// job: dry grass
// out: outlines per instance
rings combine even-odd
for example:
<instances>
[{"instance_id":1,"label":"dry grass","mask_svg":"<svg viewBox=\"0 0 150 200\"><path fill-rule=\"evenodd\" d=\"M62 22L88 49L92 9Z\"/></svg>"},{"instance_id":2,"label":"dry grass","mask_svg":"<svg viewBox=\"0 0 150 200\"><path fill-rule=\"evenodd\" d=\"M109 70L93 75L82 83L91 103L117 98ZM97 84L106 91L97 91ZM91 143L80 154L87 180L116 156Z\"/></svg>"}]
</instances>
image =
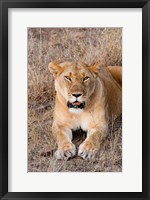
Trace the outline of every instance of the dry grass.
<instances>
[{"instance_id":1,"label":"dry grass","mask_svg":"<svg viewBox=\"0 0 150 200\"><path fill-rule=\"evenodd\" d=\"M53 154L56 149L56 144L53 139L51 130L52 120L52 116L55 98L54 83L53 79L48 70L47 66L50 61L55 60L59 62L68 61L81 61L90 65L96 62L100 62L102 66L115 65L122 65L122 29L120 28L63 28L41 28L30 28L28 31L28 131L28 172L40 172L77 171L81 172L90 171L99 171L103 172L122 171L122 121L121 116L114 122L110 125L108 137L101 147L97 158L93 161L85 161L78 157L71 159L68 161L56 161ZM79 131L75 133L73 142L77 145L79 145L85 137L86 133Z\"/></svg>"}]
</instances>

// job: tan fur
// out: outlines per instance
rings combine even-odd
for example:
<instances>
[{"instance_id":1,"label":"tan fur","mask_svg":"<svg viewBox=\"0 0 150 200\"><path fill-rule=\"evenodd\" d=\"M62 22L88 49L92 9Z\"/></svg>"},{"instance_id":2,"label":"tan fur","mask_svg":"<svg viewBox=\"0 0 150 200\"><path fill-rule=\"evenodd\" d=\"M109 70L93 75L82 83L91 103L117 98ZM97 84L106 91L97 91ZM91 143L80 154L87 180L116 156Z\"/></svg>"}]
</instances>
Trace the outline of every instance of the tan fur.
<instances>
[{"instance_id":1,"label":"tan fur","mask_svg":"<svg viewBox=\"0 0 150 200\"><path fill-rule=\"evenodd\" d=\"M106 136L108 132L108 122L118 116L122 111L122 93L121 84L122 80L121 73L121 67L100 67L99 63L92 66L88 66L82 63L78 63L66 62L59 64L51 62L48 67L50 71L53 75L55 79L56 101L55 100L54 117L53 125L52 129L57 141L58 149L55 154L57 159L68 159L76 155L76 148L72 141L72 131L80 128L87 132L87 137L83 143L79 147L78 151L78 155L85 159L93 159L100 147L101 142ZM81 94L81 96L76 99L80 102L85 102L85 107L82 109L77 109L73 108L72 111L67 105L67 101L74 102L76 97L73 96L73 94Z\"/></svg>"},{"instance_id":2,"label":"tan fur","mask_svg":"<svg viewBox=\"0 0 150 200\"><path fill-rule=\"evenodd\" d=\"M122 85L122 67L114 66L108 66L108 68L110 72L113 77L120 85L121 87Z\"/></svg>"}]
</instances>

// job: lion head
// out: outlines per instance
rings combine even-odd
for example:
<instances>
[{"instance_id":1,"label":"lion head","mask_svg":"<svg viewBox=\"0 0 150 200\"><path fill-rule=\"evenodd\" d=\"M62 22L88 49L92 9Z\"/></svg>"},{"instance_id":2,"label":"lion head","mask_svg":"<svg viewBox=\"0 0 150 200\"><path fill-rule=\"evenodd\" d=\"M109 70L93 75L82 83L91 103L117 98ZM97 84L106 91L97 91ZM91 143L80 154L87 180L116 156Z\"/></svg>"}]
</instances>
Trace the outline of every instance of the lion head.
<instances>
[{"instance_id":1,"label":"lion head","mask_svg":"<svg viewBox=\"0 0 150 200\"><path fill-rule=\"evenodd\" d=\"M48 67L55 79L55 89L58 95L61 95L65 100L67 106L70 112L77 113L79 113L83 111L83 110L87 105L87 103L90 97L93 93L95 89L95 84L98 71L100 66L99 64L95 64L91 67L86 65L87 64L80 63L78 64L70 62L66 62L58 64L54 62L50 62Z\"/></svg>"}]
</instances>

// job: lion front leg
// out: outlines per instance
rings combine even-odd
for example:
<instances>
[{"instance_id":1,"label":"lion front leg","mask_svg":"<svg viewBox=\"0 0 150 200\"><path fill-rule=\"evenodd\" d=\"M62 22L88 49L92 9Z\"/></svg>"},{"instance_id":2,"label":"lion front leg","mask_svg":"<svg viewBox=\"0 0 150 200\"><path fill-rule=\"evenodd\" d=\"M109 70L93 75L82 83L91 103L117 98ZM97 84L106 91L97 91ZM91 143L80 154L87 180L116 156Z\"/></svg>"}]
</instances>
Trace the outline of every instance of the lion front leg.
<instances>
[{"instance_id":1,"label":"lion front leg","mask_svg":"<svg viewBox=\"0 0 150 200\"><path fill-rule=\"evenodd\" d=\"M107 132L107 129L103 128L104 129L98 128L93 128L89 129L87 133L87 137L84 142L80 144L78 152L78 156L82 157L84 159L91 159L95 158L96 155L100 147L100 145L102 141L105 137Z\"/></svg>"},{"instance_id":2,"label":"lion front leg","mask_svg":"<svg viewBox=\"0 0 150 200\"><path fill-rule=\"evenodd\" d=\"M67 160L72 157L75 156L76 152L76 148L74 144L73 144L71 140L72 140L72 131L70 129L64 128L58 126L54 126L53 129L53 134L55 135L56 139L56 140L58 147L57 152L56 150L55 155L56 159L60 159Z\"/></svg>"}]
</instances>

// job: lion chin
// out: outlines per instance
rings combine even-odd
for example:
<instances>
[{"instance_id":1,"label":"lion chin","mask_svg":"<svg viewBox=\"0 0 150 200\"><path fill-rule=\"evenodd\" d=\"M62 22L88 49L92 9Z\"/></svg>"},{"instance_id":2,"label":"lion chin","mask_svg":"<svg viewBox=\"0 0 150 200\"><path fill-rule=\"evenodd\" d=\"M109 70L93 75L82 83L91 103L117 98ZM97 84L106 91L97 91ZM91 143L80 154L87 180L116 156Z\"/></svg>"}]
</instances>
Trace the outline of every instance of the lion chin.
<instances>
[{"instance_id":1,"label":"lion chin","mask_svg":"<svg viewBox=\"0 0 150 200\"><path fill-rule=\"evenodd\" d=\"M69 108L69 111L74 114L81 114L83 111L83 109L77 108Z\"/></svg>"}]
</instances>

